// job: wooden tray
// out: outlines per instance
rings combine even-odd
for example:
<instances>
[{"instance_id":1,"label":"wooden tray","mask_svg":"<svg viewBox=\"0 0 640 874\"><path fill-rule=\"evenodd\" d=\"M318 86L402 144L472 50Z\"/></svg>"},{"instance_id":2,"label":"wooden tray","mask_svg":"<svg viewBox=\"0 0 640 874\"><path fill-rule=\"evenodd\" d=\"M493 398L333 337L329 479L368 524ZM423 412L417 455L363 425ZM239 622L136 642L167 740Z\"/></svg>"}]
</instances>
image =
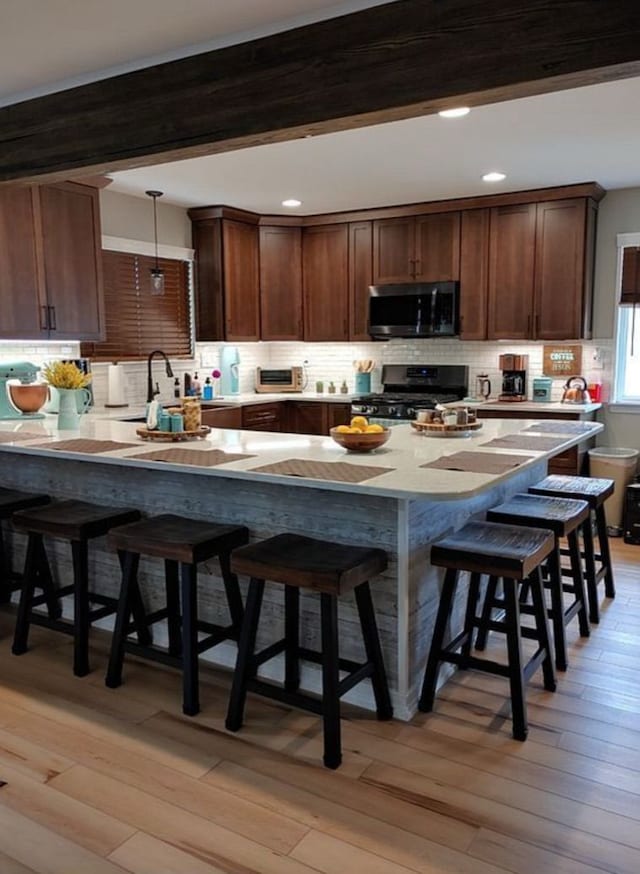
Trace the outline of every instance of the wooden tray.
<instances>
[{"instance_id":1,"label":"wooden tray","mask_svg":"<svg viewBox=\"0 0 640 874\"><path fill-rule=\"evenodd\" d=\"M208 425L201 425L198 429L191 431L172 432L168 431L150 430L145 427L136 428L136 433L141 439L159 442L175 442L196 440L204 438L210 433L211 429Z\"/></svg>"},{"instance_id":2,"label":"wooden tray","mask_svg":"<svg viewBox=\"0 0 640 874\"><path fill-rule=\"evenodd\" d=\"M479 421L458 425L447 425L440 423L423 422L412 421L410 424L415 430L427 436L436 437L465 437L469 432L476 431L482 428L483 423Z\"/></svg>"}]
</instances>

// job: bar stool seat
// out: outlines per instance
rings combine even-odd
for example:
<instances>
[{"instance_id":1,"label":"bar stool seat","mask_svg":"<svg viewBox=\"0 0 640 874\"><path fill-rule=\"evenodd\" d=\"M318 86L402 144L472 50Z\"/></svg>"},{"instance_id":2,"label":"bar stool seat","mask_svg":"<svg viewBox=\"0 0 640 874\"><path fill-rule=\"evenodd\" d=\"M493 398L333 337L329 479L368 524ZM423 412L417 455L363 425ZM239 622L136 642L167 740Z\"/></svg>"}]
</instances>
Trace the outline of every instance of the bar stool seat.
<instances>
[{"instance_id":1,"label":"bar stool seat","mask_svg":"<svg viewBox=\"0 0 640 874\"><path fill-rule=\"evenodd\" d=\"M584 573L589 604L589 621L596 625L600 618L600 612L597 585L604 579L606 597L611 599L615 598L615 587L604 507L604 503L614 492L615 484L612 479L561 475L550 475L529 489L529 493L546 496L557 496L586 501L591 511L589 517L581 526L584 549L580 556L584 559ZM595 552L591 514L595 517L600 552ZM561 550L561 554L567 554L568 550Z\"/></svg>"},{"instance_id":2,"label":"bar stool seat","mask_svg":"<svg viewBox=\"0 0 640 874\"><path fill-rule=\"evenodd\" d=\"M526 493L515 495L506 502L488 511L487 520L512 525L521 525L553 531L555 540L554 548L547 562L548 574L545 578L545 585L550 590L551 604L548 614L552 621L554 638L556 669L567 670L567 651L565 627L577 613L581 637L588 637L590 633L587 611L587 603L577 538L577 529L589 516L588 502L559 497L547 497ZM560 557L560 539L567 537L571 559L572 581L563 585ZM487 591L484 615L486 619L491 611L491 599L495 597L495 581L491 581ZM526 604L526 587L521 602L521 613L530 613L533 609ZM482 649L486 638L486 628L479 631L477 648ZM565 608L564 592L574 595L571 603ZM529 636L529 629L523 628L523 636Z\"/></svg>"},{"instance_id":3,"label":"bar stool seat","mask_svg":"<svg viewBox=\"0 0 640 874\"><path fill-rule=\"evenodd\" d=\"M514 739L525 741L528 729L524 688L526 682L542 666L545 690L555 691L556 686L540 566L555 549L555 537L551 531L536 528L506 525L489 522L470 522L459 531L432 545L431 563L446 570L418 708L424 712L432 712L434 705L440 664L444 662L456 665L462 669L470 668L509 678L510 685ZM504 610L505 620L490 620L490 629L506 634L508 659L506 664L472 655L471 646L475 629L484 627L485 619L477 616L477 605L482 575L503 580L504 598L500 603ZM530 586L534 607L536 651L527 662L523 662L518 587L526 581ZM448 644L444 644L461 572L470 572L470 579L463 628Z\"/></svg>"},{"instance_id":4,"label":"bar stool seat","mask_svg":"<svg viewBox=\"0 0 640 874\"><path fill-rule=\"evenodd\" d=\"M116 612L116 599L89 590L88 541L106 535L112 527L136 520L141 516L136 509L106 507L79 501L70 500L56 502L19 511L11 517L15 528L28 533L28 545L12 650L15 655L27 652L30 623L42 625L74 636L74 675L83 676L89 673L88 647L90 624ZM44 535L70 541L73 561L73 584L55 589L43 540ZM61 619L60 598L72 594L74 598L74 620L70 621ZM49 610L48 617L33 611L33 607L46 602ZM43 596L35 597L35 588L42 588ZM91 601L101 606L93 610L89 609ZM139 615L141 606L136 602L133 609Z\"/></svg>"},{"instance_id":5,"label":"bar stool seat","mask_svg":"<svg viewBox=\"0 0 640 874\"><path fill-rule=\"evenodd\" d=\"M142 520L113 529L108 536L108 544L118 551L123 571L118 607L109 663L105 684L112 689L121 685L125 651L181 669L183 676L183 713L193 716L200 711L198 656L225 640L238 640L244 612L237 577L230 569L231 551L249 542L249 530L244 526L221 524L167 514ZM137 573L141 555L163 558L165 562L166 607L144 616L143 627L147 628L160 621L167 620L169 643L168 650L151 645L151 640L136 642L127 638L138 628L135 618L133 623L128 622L135 603L142 603L138 585ZM199 620L197 606L197 564L218 556L231 619L231 625L223 626ZM199 631L207 635L202 639L197 638ZM182 597L182 612L180 608L180 593Z\"/></svg>"},{"instance_id":6,"label":"bar stool seat","mask_svg":"<svg viewBox=\"0 0 640 874\"><path fill-rule=\"evenodd\" d=\"M383 572L387 566L387 555L382 549L352 546L291 534L282 534L237 550L232 555L232 569L251 578L226 722L227 730L236 731L242 727L247 690L323 716L325 766L336 769L341 764L340 697L364 679L371 678L378 719L391 719L392 710L369 584L370 578ZM285 585L285 637L259 652L254 652L265 584L265 580ZM338 597L354 590L367 659L362 665L339 657L338 632ZM300 588L320 592L322 652L318 652L299 646L299 600ZM322 695L320 699L299 692L301 659L322 664ZM281 653L285 655L285 679L283 687L256 678L259 666ZM340 680L339 670L348 671L347 676Z\"/></svg>"},{"instance_id":7,"label":"bar stool seat","mask_svg":"<svg viewBox=\"0 0 640 874\"><path fill-rule=\"evenodd\" d=\"M0 522L10 519L15 512L49 503L51 499L47 494L33 494L7 488L0 488ZM7 603L10 599L12 592L20 588L22 578L22 574L15 572L11 566L6 551L3 534L2 526L0 523L0 603Z\"/></svg>"}]
</instances>

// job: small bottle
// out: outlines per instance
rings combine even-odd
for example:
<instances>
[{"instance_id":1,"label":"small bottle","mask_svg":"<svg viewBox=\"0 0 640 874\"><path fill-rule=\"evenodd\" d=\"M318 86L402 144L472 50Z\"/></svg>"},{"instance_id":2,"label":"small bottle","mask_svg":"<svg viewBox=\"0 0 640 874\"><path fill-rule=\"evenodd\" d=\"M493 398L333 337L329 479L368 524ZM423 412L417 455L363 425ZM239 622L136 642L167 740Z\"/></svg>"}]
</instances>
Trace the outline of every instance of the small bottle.
<instances>
[{"instance_id":1,"label":"small bottle","mask_svg":"<svg viewBox=\"0 0 640 874\"><path fill-rule=\"evenodd\" d=\"M336 391L336 387L333 381L330 381L327 390L329 394L335 394Z\"/></svg>"},{"instance_id":2,"label":"small bottle","mask_svg":"<svg viewBox=\"0 0 640 874\"><path fill-rule=\"evenodd\" d=\"M178 377L177 376L174 380L174 388L173 390L174 398L180 398L181 394L180 389L180 381Z\"/></svg>"},{"instance_id":3,"label":"small bottle","mask_svg":"<svg viewBox=\"0 0 640 874\"><path fill-rule=\"evenodd\" d=\"M343 394L348 394L349 389L346 380L343 380L343 381L340 388L340 392Z\"/></svg>"},{"instance_id":4,"label":"small bottle","mask_svg":"<svg viewBox=\"0 0 640 874\"><path fill-rule=\"evenodd\" d=\"M195 372L192 382L192 394L196 397L200 397L201 393L201 385L199 377L197 372Z\"/></svg>"},{"instance_id":5,"label":"small bottle","mask_svg":"<svg viewBox=\"0 0 640 874\"><path fill-rule=\"evenodd\" d=\"M213 400L213 386L210 377L206 377L202 395L203 400Z\"/></svg>"},{"instance_id":6,"label":"small bottle","mask_svg":"<svg viewBox=\"0 0 640 874\"><path fill-rule=\"evenodd\" d=\"M185 372L184 377L184 396L187 397L192 396L192 386L191 375L187 372Z\"/></svg>"},{"instance_id":7,"label":"small bottle","mask_svg":"<svg viewBox=\"0 0 640 874\"><path fill-rule=\"evenodd\" d=\"M323 381L319 380L315 383L316 393L321 394L323 393L324 388Z\"/></svg>"}]
</instances>

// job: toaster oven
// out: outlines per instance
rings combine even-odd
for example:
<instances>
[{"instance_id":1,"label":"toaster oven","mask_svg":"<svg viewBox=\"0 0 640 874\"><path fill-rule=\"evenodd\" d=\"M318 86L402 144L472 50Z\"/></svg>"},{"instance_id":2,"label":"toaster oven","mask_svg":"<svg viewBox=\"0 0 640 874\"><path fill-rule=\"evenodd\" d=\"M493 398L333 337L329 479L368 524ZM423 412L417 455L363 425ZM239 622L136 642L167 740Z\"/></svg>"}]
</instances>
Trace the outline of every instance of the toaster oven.
<instances>
[{"instance_id":1,"label":"toaster oven","mask_svg":"<svg viewBox=\"0 0 640 874\"><path fill-rule=\"evenodd\" d=\"M256 367L256 380L255 391L259 393L296 392L302 392L304 379L303 374L303 369L300 365L287 368L269 369Z\"/></svg>"}]
</instances>

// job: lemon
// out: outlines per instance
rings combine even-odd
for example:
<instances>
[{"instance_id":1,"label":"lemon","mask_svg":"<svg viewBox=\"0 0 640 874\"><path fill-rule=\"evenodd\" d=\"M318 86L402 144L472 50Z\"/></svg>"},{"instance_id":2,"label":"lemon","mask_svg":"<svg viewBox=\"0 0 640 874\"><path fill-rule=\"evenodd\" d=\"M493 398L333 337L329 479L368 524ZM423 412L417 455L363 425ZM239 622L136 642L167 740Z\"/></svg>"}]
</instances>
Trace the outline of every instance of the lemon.
<instances>
[{"instance_id":1,"label":"lemon","mask_svg":"<svg viewBox=\"0 0 640 874\"><path fill-rule=\"evenodd\" d=\"M340 425L335 428L337 433L349 433L351 432L351 428L349 426L345 425Z\"/></svg>"},{"instance_id":2,"label":"lemon","mask_svg":"<svg viewBox=\"0 0 640 874\"><path fill-rule=\"evenodd\" d=\"M382 425L376 424L371 424L366 427L366 433L381 433L385 431Z\"/></svg>"},{"instance_id":3,"label":"lemon","mask_svg":"<svg viewBox=\"0 0 640 874\"><path fill-rule=\"evenodd\" d=\"M365 429L368 424L368 420L363 416L356 416L351 419L350 424L352 428Z\"/></svg>"}]
</instances>

